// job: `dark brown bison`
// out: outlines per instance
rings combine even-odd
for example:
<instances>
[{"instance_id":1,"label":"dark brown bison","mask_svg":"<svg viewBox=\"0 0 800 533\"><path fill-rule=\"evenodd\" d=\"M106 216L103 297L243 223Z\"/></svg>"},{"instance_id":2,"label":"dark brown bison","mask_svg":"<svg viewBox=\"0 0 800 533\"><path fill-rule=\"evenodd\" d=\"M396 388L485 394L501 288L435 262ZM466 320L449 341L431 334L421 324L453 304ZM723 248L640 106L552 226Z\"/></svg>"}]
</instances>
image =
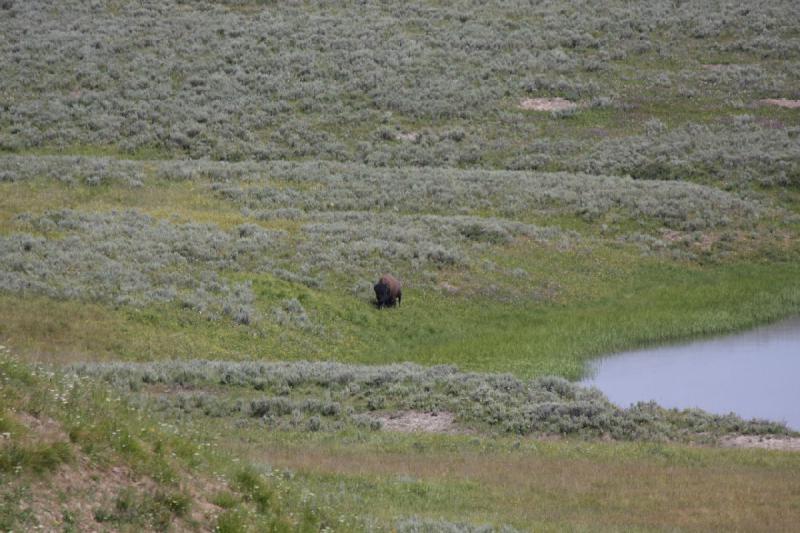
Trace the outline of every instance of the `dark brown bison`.
<instances>
[{"instance_id":1,"label":"dark brown bison","mask_svg":"<svg viewBox=\"0 0 800 533\"><path fill-rule=\"evenodd\" d=\"M395 306L395 300L399 306L402 296L402 287L401 282L391 275L385 273L374 286L378 308Z\"/></svg>"}]
</instances>

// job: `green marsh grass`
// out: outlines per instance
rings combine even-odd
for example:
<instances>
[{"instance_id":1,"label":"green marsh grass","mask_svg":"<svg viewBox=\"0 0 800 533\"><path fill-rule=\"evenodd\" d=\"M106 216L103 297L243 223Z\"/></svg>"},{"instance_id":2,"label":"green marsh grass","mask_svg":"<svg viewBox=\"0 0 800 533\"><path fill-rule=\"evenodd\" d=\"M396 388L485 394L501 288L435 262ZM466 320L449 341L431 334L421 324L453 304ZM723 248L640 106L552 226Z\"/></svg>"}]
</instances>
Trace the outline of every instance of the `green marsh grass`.
<instances>
[{"instance_id":1,"label":"green marsh grass","mask_svg":"<svg viewBox=\"0 0 800 533\"><path fill-rule=\"evenodd\" d=\"M117 360L140 361L203 356L212 359L298 360L313 359L370 364L410 361L425 364L453 364L464 370L510 372L522 376L562 375L576 380L583 375L585 363L593 356L673 340L717 334L752 327L800 311L800 268L796 263L719 265L707 267L672 266L653 263L603 273L608 279L575 271L565 274L575 276L570 296L553 302L518 301L500 302L485 298L447 295L437 291L407 289L402 307L378 311L367 300L333 291L320 291L264 276L254 279L253 289L260 312L265 313L285 298L297 298L325 334L271 325L235 326L223 321L210 321L194 312L167 305L137 309L114 309L106 306L34 297L2 296L0 335L14 343L18 350L42 361L63 363L84 360Z\"/></svg>"}]
</instances>

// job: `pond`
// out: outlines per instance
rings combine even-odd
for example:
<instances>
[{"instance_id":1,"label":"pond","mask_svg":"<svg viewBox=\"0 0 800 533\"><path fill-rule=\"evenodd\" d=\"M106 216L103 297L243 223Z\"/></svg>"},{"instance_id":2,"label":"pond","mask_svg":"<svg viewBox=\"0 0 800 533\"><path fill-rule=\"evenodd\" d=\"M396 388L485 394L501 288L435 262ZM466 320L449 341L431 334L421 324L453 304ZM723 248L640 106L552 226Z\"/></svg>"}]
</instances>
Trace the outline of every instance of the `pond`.
<instances>
[{"instance_id":1,"label":"pond","mask_svg":"<svg viewBox=\"0 0 800 533\"><path fill-rule=\"evenodd\" d=\"M582 384L599 388L616 404L625 407L635 402L653 400L665 407L687 408L696 407L714 413L724 414L734 412L745 418L762 418L786 422L791 429L800 430L800 316L741 333L669 346L631 351L602 358L592 363L591 374Z\"/></svg>"}]
</instances>

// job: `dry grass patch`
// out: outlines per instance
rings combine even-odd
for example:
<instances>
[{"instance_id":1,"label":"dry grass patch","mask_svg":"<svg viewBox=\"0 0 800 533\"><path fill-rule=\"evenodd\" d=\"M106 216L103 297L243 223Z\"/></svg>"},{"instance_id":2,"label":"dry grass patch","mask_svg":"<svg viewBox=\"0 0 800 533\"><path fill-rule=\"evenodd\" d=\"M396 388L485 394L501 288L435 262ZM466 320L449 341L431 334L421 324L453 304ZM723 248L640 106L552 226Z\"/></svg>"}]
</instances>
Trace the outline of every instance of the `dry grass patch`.
<instances>
[{"instance_id":1,"label":"dry grass patch","mask_svg":"<svg viewBox=\"0 0 800 533\"><path fill-rule=\"evenodd\" d=\"M131 340L124 332L125 326L118 316L110 313L100 305L82 302L57 301L37 296L16 297L8 295L0 295L0 334L13 342L17 351L27 359L47 363L61 364L84 360L108 359L122 343Z\"/></svg>"},{"instance_id":2,"label":"dry grass patch","mask_svg":"<svg viewBox=\"0 0 800 533\"><path fill-rule=\"evenodd\" d=\"M674 230L662 230L662 239L669 243L687 242L704 251L710 250L713 245L720 240L720 234L702 233L699 238L695 238L695 236L688 232L682 232Z\"/></svg>"},{"instance_id":3,"label":"dry grass patch","mask_svg":"<svg viewBox=\"0 0 800 533\"><path fill-rule=\"evenodd\" d=\"M135 209L159 219L177 223L187 223L214 224L227 230L245 222L247 218L225 200L209 193L210 182L155 182L151 180L141 187L135 188L116 184L112 187L93 187L34 181L25 181L13 183L0 183L0 232L15 232L21 229L15 217L23 213L40 214L50 210L69 209L90 213L105 213L115 210Z\"/></svg>"},{"instance_id":4,"label":"dry grass patch","mask_svg":"<svg viewBox=\"0 0 800 533\"><path fill-rule=\"evenodd\" d=\"M724 463L686 464L668 459L679 450L664 449L661 456L656 449L650 459L627 459L621 456L613 459L549 457L546 453L514 452L499 455L464 451L408 453L316 448L294 448L256 452L260 458L275 466L326 477L330 474L369 480L371 497L377 498L381 487L385 485L389 499L399 479L421 482L454 508L470 509L459 519L480 522L490 515L512 524L557 523L569 530L591 525L595 528L721 530L774 531L791 530L800 518L800 511L788 494L797 494L800 484L796 468L762 468ZM450 514L444 509L434 508L428 512ZM412 501L404 504L414 508L421 503ZM385 503L402 507L403 502ZM405 512L409 509L397 508L393 512ZM374 505L382 505L380 498Z\"/></svg>"},{"instance_id":5,"label":"dry grass patch","mask_svg":"<svg viewBox=\"0 0 800 533\"><path fill-rule=\"evenodd\" d=\"M438 284L438 286L441 290L448 294L457 294L460 290L460 288L445 281L443 281Z\"/></svg>"}]
</instances>

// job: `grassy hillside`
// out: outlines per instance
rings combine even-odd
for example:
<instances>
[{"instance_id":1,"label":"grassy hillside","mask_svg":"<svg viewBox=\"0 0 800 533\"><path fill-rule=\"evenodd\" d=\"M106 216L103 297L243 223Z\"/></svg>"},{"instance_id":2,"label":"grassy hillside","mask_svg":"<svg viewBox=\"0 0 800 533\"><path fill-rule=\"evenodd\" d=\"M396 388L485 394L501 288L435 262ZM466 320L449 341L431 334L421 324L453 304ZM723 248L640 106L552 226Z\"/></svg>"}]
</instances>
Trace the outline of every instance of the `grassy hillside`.
<instances>
[{"instance_id":1,"label":"grassy hillside","mask_svg":"<svg viewBox=\"0 0 800 533\"><path fill-rule=\"evenodd\" d=\"M0 341L16 354L2 359L0 422L0 528L249 530L302 529L434 531L507 526L520 529L788 529L796 520L797 454L706 448L737 434L763 438L788 432L778 424L642 405L620 410L598 393L573 386L592 357L637 346L736 330L800 313L800 20L792 1L743 6L740 2L496 2L308 3L253 1L0 1ZM405 283L401 308L375 310L372 283L389 271ZM408 414L436 434L397 432ZM562 108L538 112L541 102ZM73 478L81 490L62 488Z\"/></svg>"}]
</instances>

